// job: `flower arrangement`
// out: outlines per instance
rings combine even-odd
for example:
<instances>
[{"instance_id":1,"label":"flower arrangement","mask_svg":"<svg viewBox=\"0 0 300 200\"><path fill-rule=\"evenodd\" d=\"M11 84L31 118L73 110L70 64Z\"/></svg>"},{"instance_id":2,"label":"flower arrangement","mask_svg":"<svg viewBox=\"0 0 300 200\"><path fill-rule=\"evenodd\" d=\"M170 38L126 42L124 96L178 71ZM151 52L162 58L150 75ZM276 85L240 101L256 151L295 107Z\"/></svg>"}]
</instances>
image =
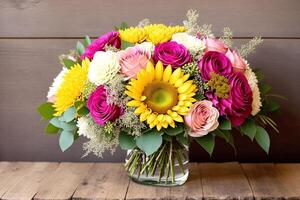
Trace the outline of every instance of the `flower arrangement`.
<instances>
[{"instance_id":1,"label":"flower arrangement","mask_svg":"<svg viewBox=\"0 0 300 200\"><path fill-rule=\"evenodd\" d=\"M49 134L59 134L59 145L62 151L67 150L78 137L85 137L88 141L83 144L84 156L93 153L100 158L105 150L115 151L118 144L122 149L129 150L125 165L127 172L134 180L148 183L177 185L185 183L188 173L187 165L188 161L187 148L191 140L195 140L206 151L211 155L214 149L215 138L219 137L223 139L234 148L233 128L237 130L242 134L257 142L267 153L271 142L265 127L269 126L278 132L276 123L269 117L269 113L278 109L279 105L271 98L277 96L270 93L270 86L261 83L262 77L261 72L255 69L247 62L246 56L254 50L256 46L262 42L262 38L256 37L240 48L233 48L232 32L228 27L224 28L224 35L218 39L212 33L210 24L201 26L197 24L197 11L190 10L187 14L187 20L183 21L183 26L169 26L162 24L150 24L149 20L143 20L137 27L130 27L124 22L114 31L109 32L92 41L87 35L84 39L84 43L78 42L76 48L66 55L60 55L62 71L58 74L49 90L47 97L47 102L38 107L38 111L43 118L50 121L44 131Z\"/></svg>"}]
</instances>

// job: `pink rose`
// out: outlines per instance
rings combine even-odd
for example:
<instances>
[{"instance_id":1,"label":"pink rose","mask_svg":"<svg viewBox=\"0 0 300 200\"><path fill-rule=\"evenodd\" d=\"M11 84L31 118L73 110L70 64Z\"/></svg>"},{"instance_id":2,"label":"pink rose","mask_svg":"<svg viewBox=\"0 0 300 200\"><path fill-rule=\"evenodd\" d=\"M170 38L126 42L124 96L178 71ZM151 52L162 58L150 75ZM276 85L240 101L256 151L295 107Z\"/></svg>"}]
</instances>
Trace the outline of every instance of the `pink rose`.
<instances>
[{"instance_id":1,"label":"pink rose","mask_svg":"<svg viewBox=\"0 0 300 200\"><path fill-rule=\"evenodd\" d=\"M211 102L207 100L202 100L204 101L195 102L197 103L193 104L188 115L185 116L185 123L191 128L191 132L189 134L190 136L195 137L201 137L206 135L210 132L216 129L219 125L218 119L219 115L219 113L217 109L212 106L212 102Z\"/></svg>"},{"instance_id":2,"label":"pink rose","mask_svg":"<svg viewBox=\"0 0 300 200\"><path fill-rule=\"evenodd\" d=\"M138 72L142 69L146 67L146 65L149 60L151 56L151 53L147 50L140 47L130 47L125 50L120 52L119 55L119 61L121 69L121 72L128 77L132 78L135 77Z\"/></svg>"},{"instance_id":3,"label":"pink rose","mask_svg":"<svg viewBox=\"0 0 300 200\"><path fill-rule=\"evenodd\" d=\"M240 72L244 73L245 69L246 71L247 64L246 62L236 51L228 49L228 50L225 55L228 57L232 64L234 72L240 71Z\"/></svg>"},{"instance_id":4,"label":"pink rose","mask_svg":"<svg viewBox=\"0 0 300 200\"><path fill-rule=\"evenodd\" d=\"M223 42L217 39L211 38L203 38L205 39L201 39L205 42L206 47L205 52L210 51L216 51L222 53L226 54L225 53L227 52L228 48Z\"/></svg>"}]
</instances>

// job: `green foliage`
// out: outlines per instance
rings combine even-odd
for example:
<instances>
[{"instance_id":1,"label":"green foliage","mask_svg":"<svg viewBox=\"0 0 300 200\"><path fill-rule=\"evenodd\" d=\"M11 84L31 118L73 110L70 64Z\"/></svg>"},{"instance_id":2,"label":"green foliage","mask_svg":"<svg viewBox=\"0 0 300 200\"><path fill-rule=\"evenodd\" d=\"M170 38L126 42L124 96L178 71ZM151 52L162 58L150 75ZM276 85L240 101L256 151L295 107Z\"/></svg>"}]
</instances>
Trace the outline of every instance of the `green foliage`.
<instances>
[{"instance_id":1,"label":"green foliage","mask_svg":"<svg viewBox=\"0 0 300 200\"><path fill-rule=\"evenodd\" d=\"M84 45L79 41L78 41L76 45L76 49L79 55L82 55L84 53L85 49Z\"/></svg>"},{"instance_id":2,"label":"green foliage","mask_svg":"<svg viewBox=\"0 0 300 200\"><path fill-rule=\"evenodd\" d=\"M70 122L68 123L60 120L60 118L55 117L53 118L48 122L50 123L56 127L60 128L64 130L71 131L75 131L77 128L76 124L74 122Z\"/></svg>"},{"instance_id":3,"label":"green foliage","mask_svg":"<svg viewBox=\"0 0 300 200\"><path fill-rule=\"evenodd\" d=\"M167 129L163 129L164 133L166 133L166 134L171 136L175 136L183 132L184 131L184 127L181 125L177 125L175 128L169 127Z\"/></svg>"},{"instance_id":4,"label":"green foliage","mask_svg":"<svg viewBox=\"0 0 300 200\"><path fill-rule=\"evenodd\" d=\"M76 116L76 109L73 105L72 107L68 108L59 119L62 121L69 122L71 122Z\"/></svg>"},{"instance_id":5,"label":"green foliage","mask_svg":"<svg viewBox=\"0 0 300 200\"><path fill-rule=\"evenodd\" d=\"M65 130L63 130L60 135L59 141L59 145L62 151L64 152L66 150L73 144L74 140L73 132Z\"/></svg>"},{"instance_id":6,"label":"green foliage","mask_svg":"<svg viewBox=\"0 0 300 200\"><path fill-rule=\"evenodd\" d=\"M57 134L59 130L60 129L50 123L45 127L45 133L48 134Z\"/></svg>"},{"instance_id":7,"label":"green foliage","mask_svg":"<svg viewBox=\"0 0 300 200\"><path fill-rule=\"evenodd\" d=\"M80 108L77 112L79 116L84 116L88 114L89 114L89 109L86 107L84 106Z\"/></svg>"},{"instance_id":8,"label":"green foliage","mask_svg":"<svg viewBox=\"0 0 300 200\"><path fill-rule=\"evenodd\" d=\"M266 95L267 93L271 91L272 87L270 85L266 84L262 84L258 86L260 87L259 88L261 95L262 96Z\"/></svg>"},{"instance_id":9,"label":"green foliage","mask_svg":"<svg viewBox=\"0 0 300 200\"><path fill-rule=\"evenodd\" d=\"M165 134L162 135L163 140L170 142L172 141L172 136Z\"/></svg>"},{"instance_id":10,"label":"green foliage","mask_svg":"<svg viewBox=\"0 0 300 200\"><path fill-rule=\"evenodd\" d=\"M84 41L84 46L86 47L90 45L91 44L91 40L89 36L87 35L86 34Z\"/></svg>"},{"instance_id":11,"label":"green foliage","mask_svg":"<svg viewBox=\"0 0 300 200\"><path fill-rule=\"evenodd\" d=\"M127 23L126 22L122 22L119 26L114 26L114 27L116 31L121 30L123 30L129 27Z\"/></svg>"},{"instance_id":12,"label":"green foliage","mask_svg":"<svg viewBox=\"0 0 300 200\"><path fill-rule=\"evenodd\" d=\"M227 130L222 130L218 129L214 131L211 133L223 139L229 144L233 147L234 151L235 149L236 151L234 143L234 139L231 131Z\"/></svg>"},{"instance_id":13,"label":"green foliage","mask_svg":"<svg viewBox=\"0 0 300 200\"><path fill-rule=\"evenodd\" d=\"M65 58L66 59L63 59L64 66L68 69L69 69L77 63L69 59Z\"/></svg>"},{"instance_id":14,"label":"green foliage","mask_svg":"<svg viewBox=\"0 0 300 200\"><path fill-rule=\"evenodd\" d=\"M188 146L189 144L189 140L187 135L185 135L185 132L182 132L182 133L176 136L177 141L182 144Z\"/></svg>"},{"instance_id":15,"label":"green foliage","mask_svg":"<svg viewBox=\"0 0 300 200\"><path fill-rule=\"evenodd\" d=\"M200 144L201 147L205 149L204 150L208 152L211 157L212 154L214 149L215 143L215 136L212 134L208 134L202 137L200 137L194 138L198 144Z\"/></svg>"},{"instance_id":16,"label":"green foliage","mask_svg":"<svg viewBox=\"0 0 300 200\"><path fill-rule=\"evenodd\" d=\"M253 73L254 72L256 76L258 81L261 82L264 78L264 76L261 70L257 69L253 69Z\"/></svg>"},{"instance_id":17,"label":"green foliage","mask_svg":"<svg viewBox=\"0 0 300 200\"><path fill-rule=\"evenodd\" d=\"M162 137L160 133L160 132L155 129L152 129L144 133L136 138L136 143L139 148L146 153L147 157L148 156L152 154L158 150L162 143Z\"/></svg>"},{"instance_id":18,"label":"green foliage","mask_svg":"<svg viewBox=\"0 0 300 200\"><path fill-rule=\"evenodd\" d=\"M120 146L123 150L127 150L132 149L136 147L135 138L134 136L130 135L123 131L122 131L119 136L119 142Z\"/></svg>"},{"instance_id":19,"label":"green foliage","mask_svg":"<svg viewBox=\"0 0 300 200\"><path fill-rule=\"evenodd\" d=\"M261 114L259 114L258 117L262 123L262 124L271 126L278 134L279 132L279 130L277 128L277 124L269 117L265 115Z\"/></svg>"},{"instance_id":20,"label":"green foliage","mask_svg":"<svg viewBox=\"0 0 300 200\"><path fill-rule=\"evenodd\" d=\"M270 143L270 139L268 134L266 130L262 127L261 126L257 126L257 129L255 137L256 142L260 145L263 150L267 153L269 152Z\"/></svg>"},{"instance_id":21,"label":"green foliage","mask_svg":"<svg viewBox=\"0 0 300 200\"><path fill-rule=\"evenodd\" d=\"M124 50L129 47L131 47L135 45L133 44L123 40L121 40L121 49Z\"/></svg>"},{"instance_id":22,"label":"green foliage","mask_svg":"<svg viewBox=\"0 0 300 200\"><path fill-rule=\"evenodd\" d=\"M269 100L264 101L263 106L264 111L269 112L273 112L279 109L280 107L279 103L278 102L271 99L267 99Z\"/></svg>"},{"instance_id":23,"label":"green foliage","mask_svg":"<svg viewBox=\"0 0 300 200\"><path fill-rule=\"evenodd\" d=\"M254 121L252 119L248 119L241 125L240 129L241 128L242 133L246 135L253 141L254 138L257 130L257 128Z\"/></svg>"},{"instance_id":24,"label":"green foliage","mask_svg":"<svg viewBox=\"0 0 300 200\"><path fill-rule=\"evenodd\" d=\"M225 119L221 119L220 122L220 124L218 128L222 130L231 130L232 126L231 128L231 122L229 120Z\"/></svg>"},{"instance_id":25,"label":"green foliage","mask_svg":"<svg viewBox=\"0 0 300 200\"><path fill-rule=\"evenodd\" d=\"M53 107L53 104L48 102L46 103L44 103L40 105L37 109L38 113L45 119L49 119L53 118L53 113L54 115L55 111Z\"/></svg>"}]
</instances>

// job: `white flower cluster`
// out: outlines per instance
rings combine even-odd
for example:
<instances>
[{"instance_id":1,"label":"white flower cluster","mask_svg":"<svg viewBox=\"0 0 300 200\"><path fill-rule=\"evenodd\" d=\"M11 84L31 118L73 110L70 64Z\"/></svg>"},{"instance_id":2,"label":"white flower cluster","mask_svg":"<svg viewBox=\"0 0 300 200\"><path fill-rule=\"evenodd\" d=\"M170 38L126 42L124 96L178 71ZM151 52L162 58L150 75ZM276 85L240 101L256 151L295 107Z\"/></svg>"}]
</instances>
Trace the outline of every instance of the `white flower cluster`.
<instances>
[{"instance_id":1,"label":"white flower cluster","mask_svg":"<svg viewBox=\"0 0 300 200\"><path fill-rule=\"evenodd\" d=\"M205 43L205 42L199 39L184 32L182 33L177 33L172 36L172 41L174 41L178 43L178 44L182 44L184 46L193 54L195 54L202 51L206 48Z\"/></svg>"},{"instance_id":2,"label":"white flower cluster","mask_svg":"<svg viewBox=\"0 0 300 200\"><path fill-rule=\"evenodd\" d=\"M260 94L260 92L258 86L258 82L257 78L255 74L250 67L248 67L245 72L245 76L247 79L253 94L252 108L252 112L251 113L253 116L257 114L259 112L262 105Z\"/></svg>"},{"instance_id":3,"label":"white flower cluster","mask_svg":"<svg viewBox=\"0 0 300 200\"><path fill-rule=\"evenodd\" d=\"M113 79L120 69L118 57L116 52L109 51L105 52L101 51L98 51L94 56L94 57L89 67L88 77L89 81L93 83L98 86L106 83Z\"/></svg>"}]
</instances>

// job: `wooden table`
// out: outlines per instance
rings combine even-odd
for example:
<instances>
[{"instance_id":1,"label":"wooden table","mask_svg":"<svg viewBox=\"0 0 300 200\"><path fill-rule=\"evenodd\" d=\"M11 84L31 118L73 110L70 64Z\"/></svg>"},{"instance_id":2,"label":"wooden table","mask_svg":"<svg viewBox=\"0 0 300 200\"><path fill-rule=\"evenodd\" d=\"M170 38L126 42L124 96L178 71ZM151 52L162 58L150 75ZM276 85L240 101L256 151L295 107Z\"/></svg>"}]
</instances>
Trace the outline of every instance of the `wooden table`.
<instances>
[{"instance_id":1,"label":"wooden table","mask_svg":"<svg viewBox=\"0 0 300 200\"><path fill-rule=\"evenodd\" d=\"M1 199L78 199L164 199L255 199L300 199L300 164L249 164L227 163L203 163L199 164L193 163L190 164L190 176L188 181L184 186L170 188L164 187L155 187L140 185L130 181L127 176L123 168L122 164L102 163L59 163L37 162L0 162L0 195Z\"/></svg>"}]
</instances>

